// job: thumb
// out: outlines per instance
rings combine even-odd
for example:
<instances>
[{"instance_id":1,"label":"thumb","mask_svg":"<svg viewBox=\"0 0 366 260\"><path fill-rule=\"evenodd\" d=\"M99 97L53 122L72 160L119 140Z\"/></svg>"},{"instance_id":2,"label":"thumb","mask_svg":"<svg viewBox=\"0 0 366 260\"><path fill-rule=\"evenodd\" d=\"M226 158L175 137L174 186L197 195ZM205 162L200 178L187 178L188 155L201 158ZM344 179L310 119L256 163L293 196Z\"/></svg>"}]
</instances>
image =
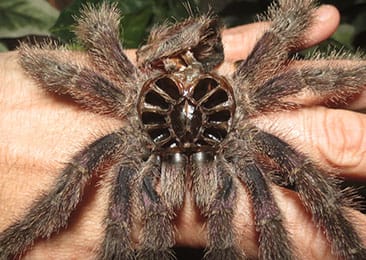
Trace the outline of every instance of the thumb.
<instances>
[{"instance_id":1,"label":"thumb","mask_svg":"<svg viewBox=\"0 0 366 260\"><path fill-rule=\"evenodd\" d=\"M366 180L366 115L352 111L337 109L331 109L323 107L313 107L285 113L277 113L275 119L271 117L265 117L260 126L275 134L282 133L284 139L296 147L301 151L306 153L315 161L322 166L334 171L338 171L343 175L345 175Z\"/></svg>"},{"instance_id":2,"label":"thumb","mask_svg":"<svg viewBox=\"0 0 366 260\"><path fill-rule=\"evenodd\" d=\"M269 27L271 23L267 22L259 22L232 28L223 31L222 37L225 50L226 61L235 61L241 59L245 59L258 40ZM307 35L308 37L304 42L303 49L319 43L324 40L330 37L336 30L340 20L340 15L338 11L334 6L328 5L321 5L315 13L315 19L314 24Z\"/></svg>"}]
</instances>

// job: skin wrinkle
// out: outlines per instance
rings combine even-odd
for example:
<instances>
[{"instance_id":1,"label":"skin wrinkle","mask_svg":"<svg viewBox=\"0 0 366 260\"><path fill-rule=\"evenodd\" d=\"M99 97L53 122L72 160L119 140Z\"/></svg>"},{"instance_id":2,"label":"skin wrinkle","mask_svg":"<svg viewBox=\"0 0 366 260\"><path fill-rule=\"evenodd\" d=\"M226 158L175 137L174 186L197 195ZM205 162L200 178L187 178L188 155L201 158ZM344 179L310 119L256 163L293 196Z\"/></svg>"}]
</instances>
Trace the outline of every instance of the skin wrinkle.
<instances>
[{"instance_id":1,"label":"skin wrinkle","mask_svg":"<svg viewBox=\"0 0 366 260\"><path fill-rule=\"evenodd\" d=\"M366 166L364 161L366 150L366 137L361 133L366 129L366 125L364 115L354 113L349 111L339 110L333 110L320 108L315 112L313 117L304 117L304 130L306 129L311 130L307 136L310 142L310 147L314 147L319 153L322 161L326 161L331 166L342 171L346 170L348 173L353 174L362 173ZM349 122L352 122L351 126Z\"/></svg>"},{"instance_id":2,"label":"skin wrinkle","mask_svg":"<svg viewBox=\"0 0 366 260\"><path fill-rule=\"evenodd\" d=\"M17 125L17 122L22 122L23 131L21 136L10 128L3 131L4 142L1 146L2 153L5 155L5 159L9 162L14 161L24 161L24 158L27 158L26 162L23 167L30 164L35 166L40 165L56 166L61 167L59 162L68 161L70 153L69 149L65 149L63 154L60 158L59 153L55 153L54 147L62 146L64 139L68 138L67 131L83 131L82 129L76 128L69 124L61 125L62 129L55 127L48 128L48 134L46 135L41 131L35 131L35 128L47 128L48 125L56 125L73 112L81 109L74 106L64 106L62 103L58 104L59 108L54 110L53 113L47 114L41 112L47 110L47 106L54 105L52 99L44 98L40 97L40 101L44 101L39 103L31 101L29 104L24 105L19 104L19 109L14 110L12 105L9 108L9 114L5 113L3 120L11 124ZM33 137L32 146L25 146L15 145L18 143L27 143L30 135ZM35 126L33 122L26 119L29 117L41 122L47 122L47 124ZM72 120L76 125L82 124L83 119L77 117ZM76 149L80 149L90 141L88 140L83 141L79 143ZM86 111L86 115L100 121L101 116L96 116ZM51 162L45 160L45 152L52 158L57 158L56 161L52 160ZM45 143L49 149L34 150L34 146L39 147L43 147ZM103 135L103 133L94 135L95 137ZM104 128L111 124L106 122ZM89 124L87 128L92 128ZM18 168L21 165L17 164Z\"/></svg>"},{"instance_id":3,"label":"skin wrinkle","mask_svg":"<svg viewBox=\"0 0 366 260\"><path fill-rule=\"evenodd\" d=\"M71 221L69 229L60 231L60 234L53 236L50 241L40 240L34 250L30 251L29 256L25 259L40 259L45 251L48 255L54 257L59 254L60 258L67 259L78 251L84 258L91 258L91 254L89 245L98 243L101 231L100 222L102 218L100 209L104 209L106 198L98 195L102 192L97 189L95 202L87 204L78 208L78 212ZM327 246L321 232L315 228L298 199L290 194L276 191L275 195L281 209L285 214L286 224L291 220L295 221L288 224L295 240L299 241L296 245L304 248L301 251L304 257L309 256L307 259L311 259L315 256L330 256L328 249L318 248L319 244ZM255 253L256 247L255 242L252 241L255 236L254 227L252 220L242 219L243 216L252 216L247 212L250 207L241 194L239 201L242 203L238 207L238 226L244 227L242 243L247 247L249 242L249 252ZM94 129L104 127L103 124L110 119L103 121L97 115L90 116L80 110L76 115L80 118L84 125L88 125L90 129L82 129L83 138L76 139L81 148L84 141L89 143L91 139L97 138L89 132ZM201 245L205 243L202 234L197 234L195 242L191 242L192 232L198 230L197 223L188 223L187 227L179 227L184 229L181 239L178 243L183 244L195 244L199 239ZM183 209L182 215L192 216L192 209L187 210ZM44 173L50 175L56 175L58 172L54 170ZM9 65L14 65L13 57L9 58ZM55 105L55 100L50 98L50 104ZM18 203L24 205L22 198L20 198ZM361 226L366 224L364 219L360 223ZM13 70L20 71L16 65ZM71 153L77 147L73 147L69 152ZM280 119L278 123L285 122L286 128L286 122ZM10 84L13 84L14 80L9 80ZM57 149L63 149L64 147L57 147ZM61 107L66 106L62 102ZM248 237L251 241L244 239ZM28 198L28 202L33 196ZM33 88L33 91L39 88ZM76 111L70 111L71 114ZM7 71L2 69L0 71ZM69 141L68 144L73 143ZM37 190L33 193L36 194Z\"/></svg>"},{"instance_id":4,"label":"skin wrinkle","mask_svg":"<svg viewBox=\"0 0 366 260\"><path fill-rule=\"evenodd\" d=\"M339 116L335 113L330 113L325 110L323 115L324 119L324 141L321 139L315 142L319 144L325 143L328 147L323 146L321 145L317 147L320 153L325 158L329 158L328 160L337 167L348 168L354 169L354 171L365 169L362 164L363 159L366 152L366 139L361 130L366 130L366 124L364 118L357 114L348 111L344 111L344 116ZM319 138L322 136L315 133L313 135ZM331 140L337 140L337 143ZM348 124L352 121L352 125Z\"/></svg>"},{"instance_id":5,"label":"skin wrinkle","mask_svg":"<svg viewBox=\"0 0 366 260\"><path fill-rule=\"evenodd\" d=\"M332 172L338 173L344 176L356 177L365 179L364 171L366 167L366 162L365 158L366 150L366 139L363 133L366 128L366 119L364 114L354 112L340 109L333 109L317 106L315 107L303 108L297 111L286 112L271 114L262 117L255 121L256 125L269 132L279 136L301 151L312 157L313 160L327 168Z\"/></svg>"}]
</instances>

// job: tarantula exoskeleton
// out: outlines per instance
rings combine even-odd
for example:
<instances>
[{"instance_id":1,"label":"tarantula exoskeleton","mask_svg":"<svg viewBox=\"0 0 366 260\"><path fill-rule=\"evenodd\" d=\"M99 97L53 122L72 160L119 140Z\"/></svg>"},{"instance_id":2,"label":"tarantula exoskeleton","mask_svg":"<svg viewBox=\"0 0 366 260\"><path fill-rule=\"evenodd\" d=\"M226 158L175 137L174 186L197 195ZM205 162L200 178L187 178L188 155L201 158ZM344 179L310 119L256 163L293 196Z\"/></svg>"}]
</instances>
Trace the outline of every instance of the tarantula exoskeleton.
<instances>
[{"instance_id":1,"label":"tarantula exoskeleton","mask_svg":"<svg viewBox=\"0 0 366 260\"><path fill-rule=\"evenodd\" d=\"M206 254L207 259L244 259L246 254L238 246L238 239L232 221L237 198L236 188L243 184L250 195L259 239L259 259L295 259L296 254L282 220L280 211L271 192L271 185L277 185L295 190L317 226L323 229L335 255L345 259L366 259L366 248L342 208L348 205L338 181L304 155L281 139L259 128L252 119L267 112L300 108L302 104L287 99L303 91L310 91L319 103L339 104L351 96L361 92L366 84L366 64L359 62L361 58L338 54L327 57L314 56L323 60L317 67L291 65L294 60L292 53L304 41L306 33L312 22L316 6L313 0L281 0L271 6L263 19L271 20L271 27L263 34L246 60L240 62L232 75L221 76L214 70L224 59L220 24L214 16L208 15L188 18L182 22L153 28L147 43L137 51L137 67L126 58L119 41L119 13L113 5L103 4L97 9L90 6L85 7L76 27L76 33L86 49L90 64L86 67L63 57L61 48L48 45L33 47L23 45L19 50L20 63L25 72L46 90L68 95L88 110L113 116L129 122L127 126L103 137L83 149L65 167L49 192L37 199L27 213L15 223L0 233L0 259L7 259L24 251L37 237L47 237L66 225L71 212L76 208L83 194L84 187L94 174L103 172L110 189L108 211L105 216L105 236L99 247L98 259L168 259L172 257L170 249L175 245L173 221L182 205L188 188L198 209L206 220L208 238ZM134 218L139 218L142 224L139 245L134 245L130 237ZM347 59L359 60L348 63L347 67L328 60Z\"/></svg>"}]
</instances>

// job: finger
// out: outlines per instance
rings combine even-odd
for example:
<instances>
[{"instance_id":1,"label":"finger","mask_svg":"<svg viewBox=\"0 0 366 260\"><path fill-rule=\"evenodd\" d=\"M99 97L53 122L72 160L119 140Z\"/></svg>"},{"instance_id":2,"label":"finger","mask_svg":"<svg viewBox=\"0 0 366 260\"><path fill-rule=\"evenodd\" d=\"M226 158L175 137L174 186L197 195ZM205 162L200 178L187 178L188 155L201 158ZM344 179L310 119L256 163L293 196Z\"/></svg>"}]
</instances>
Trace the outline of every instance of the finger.
<instances>
[{"instance_id":1,"label":"finger","mask_svg":"<svg viewBox=\"0 0 366 260\"><path fill-rule=\"evenodd\" d=\"M364 91L353 101L352 102L347 108L351 109L352 110L357 110L361 111L365 113L366 111L366 91Z\"/></svg>"},{"instance_id":2,"label":"finger","mask_svg":"<svg viewBox=\"0 0 366 260\"><path fill-rule=\"evenodd\" d=\"M328 242L322 230L316 227L311 217L305 209L295 192L290 191L274 186L272 188L274 196L283 215L284 224L292 241L293 245L300 260L314 259L315 260L333 259L336 257L331 254L331 250ZM249 258L256 258L258 249L258 236L254 222L254 217L251 209L251 202L243 186L238 185L238 202L234 219L235 230L241 247ZM184 207L177 221L177 244L192 247L206 247L206 241L203 220L189 202ZM346 209L352 223L360 227L366 225L366 216L359 212L351 209ZM366 239L366 229L358 228L359 234L365 242Z\"/></svg>"},{"instance_id":3,"label":"finger","mask_svg":"<svg viewBox=\"0 0 366 260\"><path fill-rule=\"evenodd\" d=\"M259 22L251 24L240 26L224 30L223 35L223 40L226 58L229 61L233 61L246 58L246 57L252 49L265 30L269 28L270 23L264 22ZM312 46L330 37L335 32L340 20L340 15L338 11L334 6L328 5L321 5L316 12L314 26L309 30L308 37L304 42L303 49Z\"/></svg>"},{"instance_id":4,"label":"finger","mask_svg":"<svg viewBox=\"0 0 366 260\"><path fill-rule=\"evenodd\" d=\"M276 115L260 117L260 120L256 120L256 124L260 127L272 133L276 134L303 152L307 154L321 165L334 172L338 172L343 175L362 179L366 179L366 115L356 112L338 109L332 109L321 107L312 107L290 112L278 113Z\"/></svg>"},{"instance_id":5,"label":"finger","mask_svg":"<svg viewBox=\"0 0 366 260\"><path fill-rule=\"evenodd\" d=\"M280 209L283 214L285 227L288 231L296 249L299 259L305 260L309 259L320 260L329 260L337 258L331 252L330 245L322 229L316 226L312 220L312 218L301 202L297 193L274 186L273 187L274 195ZM343 210L347 212L347 216L354 225L363 242L366 242L366 229L362 228L366 223L366 216L358 211L348 208L343 208Z\"/></svg>"}]
</instances>

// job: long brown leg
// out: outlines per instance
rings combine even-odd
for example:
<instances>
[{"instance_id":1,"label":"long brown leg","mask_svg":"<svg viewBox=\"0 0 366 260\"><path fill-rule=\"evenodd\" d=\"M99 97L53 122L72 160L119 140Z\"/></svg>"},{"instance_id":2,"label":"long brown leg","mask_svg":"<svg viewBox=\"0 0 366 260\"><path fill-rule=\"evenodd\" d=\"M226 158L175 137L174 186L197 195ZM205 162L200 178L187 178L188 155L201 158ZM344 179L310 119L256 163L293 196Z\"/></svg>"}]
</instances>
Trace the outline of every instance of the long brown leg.
<instances>
[{"instance_id":1,"label":"long brown leg","mask_svg":"<svg viewBox=\"0 0 366 260\"><path fill-rule=\"evenodd\" d=\"M140 174L141 176L140 189L142 208L141 212L142 214L142 229L140 237L140 244L137 253L137 259L143 259L154 260L159 259L166 260L175 258L171 249L175 243L174 227L172 221L174 217L174 213L165 202L157 190L157 186L159 182L161 173L157 158L155 156L151 156L149 160L144 164Z\"/></svg>"},{"instance_id":2,"label":"long brown leg","mask_svg":"<svg viewBox=\"0 0 366 260\"><path fill-rule=\"evenodd\" d=\"M343 65L339 60L340 64L336 65L327 62L327 65L320 66L311 68L307 66L298 68L294 68L276 76L268 80L261 86L248 92L248 97L249 103L246 107L249 115L269 111L273 111L281 109L289 109L301 106L301 104L287 102L284 98L297 94L301 91L308 90L317 104L324 103L340 104L346 102L348 98L360 93L366 88L366 64L360 64L360 62L356 62L351 65Z\"/></svg>"},{"instance_id":3,"label":"long brown leg","mask_svg":"<svg viewBox=\"0 0 366 260\"><path fill-rule=\"evenodd\" d=\"M288 60L289 53L301 45L304 40L307 29L311 26L315 9L315 1L309 0L279 0L278 3L272 4L265 16L262 20L267 20L271 22L270 29L264 33L255 46L253 50L246 60L241 63L234 74L235 83L238 87L238 96L243 88L255 88L259 86L282 70L284 65Z\"/></svg>"},{"instance_id":4,"label":"long brown leg","mask_svg":"<svg viewBox=\"0 0 366 260\"><path fill-rule=\"evenodd\" d=\"M293 100L283 100L304 90L310 91L314 100L310 103L336 105L344 103L351 97L362 92L366 86L366 66L359 55L333 54L326 58L320 57L312 67L306 66L289 67L294 62L289 56L293 51L304 43L306 33L312 24L313 16L316 7L315 1L309 0L302 1L298 0L291 1L287 0L279 0L278 3L272 5L265 16L272 24L259 40L246 60L241 63L233 75L233 80L235 87L238 110L241 115L251 116L270 111L294 109L302 105Z\"/></svg>"},{"instance_id":5,"label":"long brown leg","mask_svg":"<svg viewBox=\"0 0 366 260\"><path fill-rule=\"evenodd\" d=\"M131 104L127 103L131 98L131 93L119 87L104 76L98 74L90 68L79 65L66 59L63 57L71 54L58 50L46 49L49 47L30 47L23 45L20 49L20 63L24 70L43 88L54 93L70 95L75 101L91 111L106 114L110 114L121 117L126 114ZM126 85L125 81L120 84Z\"/></svg>"},{"instance_id":6,"label":"long brown leg","mask_svg":"<svg viewBox=\"0 0 366 260\"><path fill-rule=\"evenodd\" d=\"M54 232L65 226L70 215L79 202L83 194L84 187L91 176L104 166L107 161L113 161L121 150L124 143L124 139L121 133L113 133L101 138L91 144L73 158L67 165L55 182L50 191L38 198L36 202L30 207L30 209L22 218L0 233L0 259L8 260L13 255L19 252L23 252L27 247L31 245L35 239L40 237L47 238Z\"/></svg>"},{"instance_id":7,"label":"long brown leg","mask_svg":"<svg viewBox=\"0 0 366 260\"><path fill-rule=\"evenodd\" d=\"M86 47L92 58L93 63L98 69L102 73L110 79L121 82L127 82L133 84L132 86L128 85L127 87L133 92L139 90L136 87L137 76L137 69L127 57L124 53L120 40L120 30L119 26L121 15L116 5L110 4L103 2L98 9L88 4L82 11L80 19L75 30L78 37Z\"/></svg>"},{"instance_id":8,"label":"long brown leg","mask_svg":"<svg viewBox=\"0 0 366 260\"><path fill-rule=\"evenodd\" d=\"M295 255L292 247L291 242L283 225L282 217L279 209L274 199L267 180L264 173L255 161L246 159L247 160L239 160L237 170L237 174L240 179L247 187L253 203L253 209L255 217L255 221L256 229L259 234L259 251L258 255L260 259L287 259L285 260L295 259Z\"/></svg>"},{"instance_id":9,"label":"long brown leg","mask_svg":"<svg viewBox=\"0 0 366 260\"><path fill-rule=\"evenodd\" d=\"M186 187L187 165L187 157L183 155L179 154L169 155L164 158L161 164L161 174L160 178L161 192L161 196L163 200L167 205L170 210L175 213L180 210L183 205Z\"/></svg>"},{"instance_id":10,"label":"long brown leg","mask_svg":"<svg viewBox=\"0 0 366 260\"><path fill-rule=\"evenodd\" d=\"M349 206L341 199L342 193L338 186L337 180L326 174L303 155L295 150L282 140L268 133L258 130L248 139L252 140L252 144L258 152L262 153L262 156L269 156L268 159L280 164L284 174L288 175L289 180L305 206L313 216L313 220L319 227L323 228L331 244L332 249L335 254L346 259L366 259L366 249L355 229L348 218L344 207Z\"/></svg>"},{"instance_id":11,"label":"long brown leg","mask_svg":"<svg viewBox=\"0 0 366 260\"><path fill-rule=\"evenodd\" d=\"M105 221L106 226L104 239L99 251L98 259L109 260L111 259L116 260L133 260L135 255L131 239L132 217L133 198L134 178L136 178L136 169L130 165L122 165L118 164L108 173L112 175L110 180L111 188L109 199L109 206L107 215Z\"/></svg>"},{"instance_id":12,"label":"long brown leg","mask_svg":"<svg viewBox=\"0 0 366 260\"><path fill-rule=\"evenodd\" d=\"M231 173L231 167L222 157L215 163L211 161L208 157L206 162L199 159L193 164L193 193L196 204L202 213L207 219L208 244L205 259L230 260L245 258L244 253L238 246L232 220L233 220L234 211L236 199L236 191L234 182Z\"/></svg>"}]
</instances>

